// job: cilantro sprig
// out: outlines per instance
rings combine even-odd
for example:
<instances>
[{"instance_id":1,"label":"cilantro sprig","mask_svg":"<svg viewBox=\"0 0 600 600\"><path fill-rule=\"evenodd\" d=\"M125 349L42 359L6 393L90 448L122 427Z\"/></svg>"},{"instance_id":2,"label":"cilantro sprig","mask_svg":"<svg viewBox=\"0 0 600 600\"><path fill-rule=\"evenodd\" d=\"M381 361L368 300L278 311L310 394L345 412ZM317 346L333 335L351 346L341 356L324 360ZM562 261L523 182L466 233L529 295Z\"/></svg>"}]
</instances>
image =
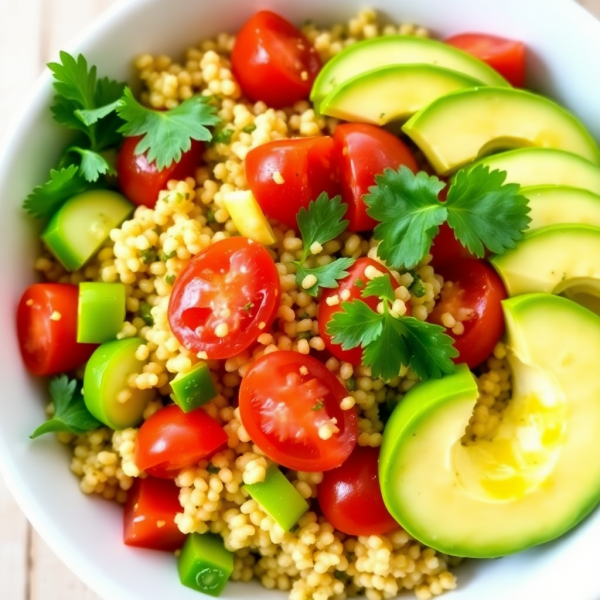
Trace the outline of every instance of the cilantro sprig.
<instances>
[{"instance_id":1,"label":"cilantro sprig","mask_svg":"<svg viewBox=\"0 0 600 600\"><path fill-rule=\"evenodd\" d=\"M81 390L81 383L74 379L69 380L66 374L52 378L49 384L49 393L54 406L54 416L36 429L30 437L33 439L45 434L55 432L67 432L79 435L102 427L104 425L92 416L85 405Z\"/></svg>"},{"instance_id":2,"label":"cilantro sprig","mask_svg":"<svg viewBox=\"0 0 600 600\"><path fill-rule=\"evenodd\" d=\"M332 342L341 345L345 351L361 346L364 350L363 355L363 364L371 368L372 375L388 380L398 376L401 366L410 367L420 379L439 378L454 371L454 365L451 359L459 355L454 347L452 338L444 333L444 327L421 321L413 317L399 316L392 310L395 296L389 276L382 276L369 281L363 290L362 297L366 298L374 296L380 298L383 310L381 312L372 310L366 303L359 300L342 303L339 312L334 313L327 327L327 333L332 336Z\"/></svg>"},{"instance_id":3,"label":"cilantro sprig","mask_svg":"<svg viewBox=\"0 0 600 600\"><path fill-rule=\"evenodd\" d=\"M298 227L304 244L304 249L300 260L293 263L297 266L296 281L299 286L312 296L317 296L319 288L338 288L338 280L348 276L348 269L355 261L350 258L339 258L326 265L311 268L306 266L306 262L315 245L322 246L345 231L349 222L343 218L347 210L347 205L342 202L339 196L330 199L326 193L322 193L316 200L310 202L308 209L301 208L297 216ZM316 278L316 282L308 288L302 288L306 277L311 275Z\"/></svg>"},{"instance_id":4,"label":"cilantro sprig","mask_svg":"<svg viewBox=\"0 0 600 600\"><path fill-rule=\"evenodd\" d=\"M396 171L389 169L375 178L376 185L370 188L365 200L368 214L379 222L374 231L374 238L380 241L378 255L392 267L409 269L417 265L428 252L441 224L445 222L453 229L456 237L472 253L478 257L484 257L485 248L495 253L501 253L513 247L521 239L530 222L528 200L519 193L520 188L518 184L505 183L506 173L498 170L492 171L486 165L478 165L472 169L459 171L449 188L446 201L440 201L437 196L446 185L436 177L423 172L415 174L403 165Z\"/></svg>"}]
</instances>

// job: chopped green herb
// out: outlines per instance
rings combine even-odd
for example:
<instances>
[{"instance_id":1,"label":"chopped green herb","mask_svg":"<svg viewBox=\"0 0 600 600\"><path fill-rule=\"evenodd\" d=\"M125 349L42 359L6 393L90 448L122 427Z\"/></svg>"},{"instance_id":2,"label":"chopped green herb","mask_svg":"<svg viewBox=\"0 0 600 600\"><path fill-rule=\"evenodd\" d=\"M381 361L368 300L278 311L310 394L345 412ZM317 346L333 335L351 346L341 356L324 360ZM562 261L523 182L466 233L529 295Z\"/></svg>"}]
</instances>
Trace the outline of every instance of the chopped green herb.
<instances>
[{"instance_id":1,"label":"chopped green herb","mask_svg":"<svg viewBox=\"0 0 600 600\"><path fill-rule=\"evenodd\" d=\"M229 128L224 128L216 131L215 132L211 141L211 144L221 143L224 144L230 144L232 137L236 130Z\"/></svg>"},{"instance_id":2,"label":"chopped green herb","mask_svg":"<svg viewBox=\"0 0 600 600\"><path fill-rule=\"evenodd\" d=\"M163 251L162 256L162 260L165 261L166 261L173 258L177 256L177 252L175 251L173 251L169 253L168 254Z\"/></svg>"},{"instance_id":3,"label":"chopped green herb","mask_svg":"<svg viewBox=\"0 0 600 600\"><path fill-rule=\"evenodd\" d=\"M31 436L32 439L51 432L67 432L79 435L99 428L104 425L93 417L88 410L85 404L81 390L81 383L74 379L69 380L68 375L62 375L53 378L49 384L49 393L54 406L54 416L36 429Z\"/></svg>"},{"instance_id":4,"label":"chopped green herb","mask_svg":"<svg viewBox=\"0 0 600 600\"><path fill-rule=\"evenodd\" d=\"M345 385L348 391L355 391L356 389L356 381L354 377L350 377L345 381Z\"/></svg>"},{"instance_id":5,"label":"chopped green herb","mask_svg":"<svg viewBox=\"0 0 600 600\"><path fill-rule=\"evenodd\" d=\"M365 287L365 283L361 278L357 278L355 282L354 281L354 286L360 289L362 289Z\"/></svg>"},{"instance_id":6,"label":"chopped green herb","mask_svg":"<svg viewBox=\"0 0 600 600\"><path fill-rule=\"evenodd\" d=\"M299 339L303 339L307 340L311 339L312 335L309 331L304 331L299 333L298 332L297 338Z\"/></svg>"},{"instance_id":7,"label":"chopped green herb","mask_svg":"<svg viewBox=\"0 0 600 600\"><path fill-rule=\"evenodd\" d=\"M146 302L140 302L140 316L146 324L151 327L154 325L154 319L151 313L152 308L150 304Z\"/></svg>"},{"instance_id":8,"label":"chopped green herb","mask_svg":"<svg viewBox=\"0 0 600 600\"><path fill-rule=\"evenodd\" d=\"M149 264L155 262L157 258L157 253L155 248L151 248L140 250L140 256L142 260L143 264Z\"/></svg>"},{"instance_id":9,"label":"chopped green herb","mask_svg":"<svg viewBox=\"0 0 600 600\"><path fill-rule=\"evenodd\" d=\"M219 473L220 469L211 463L209 463L207 467L207 470L209 474L215 474Z\"/></svg>"},{"instance_id":10,"label":"chopped green herb","mask_svg":"<svg viewBox=\"0 0 600 600\"><path fill-rule=\"evenodd\" d=\"M244 307L244 312L245 310L248 314L254 306L254 303L252 302L248 302Z\"/></svg>"},{"instance_id":11,"label":"chopped green herb","mask_svg":"<svg viewBox=\"0 0 600 600\"><path fill-rule=\"evenodd\" d=\"M426 294L426 290L421 278L418 274L413 272L411 273L413 277L413 281L410 286L409 290L412 295L418 298L422 298Z\"/></svg>"},{"instance_id":12,"label":"chopped green herb","mask_svg":"<svg viewBox=\"0 0 600 600\"><path fill-rule=\"evenodd\" d=\"M172 285L175 281L176 277L174 274L170 274L165 276L165 280L167 284Z\"/></svg>"},{"instance_id":13,"label":"chopped green herb","mask_svg":"<svg viewBox=\"0 0 600 600\"><path fill-rule=\"evenodd\" d=\"M245 133L251 133L256 130L257 126L253 123L251 123L243 128L242 131Z\"/></svg>"},{"instance_id":14,"label":"chopped green herb","mask_svg":"<svg viewBox=\"0 0 600 600\"><path fill-rule=\"evenodd\" d=\"M334 577L338 580L342 581L346 581L348 577L348 576L345 572L336 570L335 572L334 570Z\"/></svg>"},{"instance_id":15,"label":"chopped green herb","mask_svg":"<svg viewBox=\"0 0 600 600\"><path fill-rule=\"evenodd\" d=\"M305 311L301 313L298 318L301 320L308 318L310 318L310 315Z\"/></svg>"},{"instance_id":16,"label":"chopped green herb","mask_svg":"<svg viewBox=\"0 0 600 600\"><path fill-rule=\"evenodd\" d=\"M320 400L316 402L311 409L312 411L317 412L323 409L324 407L324 402L321 400Z\"/></svg>"},{"instance_id":17,"label":"chopped green herb","mask_svg":"<svg viewBox=\"0 0 600 600\"><path fill-rule=\"evenodd\" d=\"M211 209L207 209L206 214L206 218L208 223L212 224L216 223L216 220L214 215L214 211Z\"/></svg>"}]
</instances>

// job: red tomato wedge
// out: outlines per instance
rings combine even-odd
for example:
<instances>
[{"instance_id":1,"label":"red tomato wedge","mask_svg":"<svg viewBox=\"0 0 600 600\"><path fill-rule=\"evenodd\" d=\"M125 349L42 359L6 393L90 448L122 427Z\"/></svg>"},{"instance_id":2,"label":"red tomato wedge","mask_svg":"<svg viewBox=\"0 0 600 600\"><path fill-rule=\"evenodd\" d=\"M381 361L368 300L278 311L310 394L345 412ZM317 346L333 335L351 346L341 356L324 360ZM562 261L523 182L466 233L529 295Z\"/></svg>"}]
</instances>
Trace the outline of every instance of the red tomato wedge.
<instances>
[{"instance_id":1,"label":"red tomato wedge","mask_svg":"<svg viewBox=\"0 0 600 600\"><path fill-rule=\"evenodd\" d=\"M319 55L307 38L292 24L282 17L270 11L264 10L258 12L245 23L237 34L231 57L233 72L245 95L254 101L262 100L268 105L275 108L283 108L308 97L314 81L322 65Z\"/></svg>"},{"instance_id":2,"label":"red tomato wedge","mask_svg":"<svg viewBox=\"0 0 600 600\"><path fill-rule=\"evenodd\" d=\"M339 466L348 458L356 444L358 433L358 423L355 409L341 410L340 403L347 395L345 388L323 363L312 357L291 351L278 351L263 356L251 365L242 381L239 394L239 403L242 422L252 440L270 459L287 468L309 472L325 471ZM323 430L333 426L330 437L324 439Z\"/></svg>"},{"instance_id":3,"label":"red tomato wedge","mask_svg":"<svg viewBox=\"0 0 600 600\"><path fill-rule=\"evenodd\" d=\"M503 283L491 266L486 262L470 259L459 259L445 265L437 271L443 277L445 282L441 297L429 319L432 322L443 325L442 317L446 312L464 325L464 332L459 335L454 334L450 328L446 332L454 338L459 355L453 362L467 364L471 369L476 367L489 357L504 333L505 325L501 303L507 296Z\"/></svg>"},{"instance_id":4,"label":"red tomato wedge","mask_svg":"<svg viewBox=\"0 0 600 600\"><path fill-rule=\"evenodd\" d=\"M297 229L297 215L301 207L307 208L311 200L315 200L321 192L326 192L330 198L338 194L340 190L337 172L333 159L334 142L330 136L299 139L279 140L261 145L251 150L247 155L245 161L246 176L249 187L266 215L280 222L290 228Z\"/></svg>"},{"instance_id":5,"label":"red tomato wedge","mask_svg":"<svg viewBox=\"0 0 600 600\"><path fill-rule=\"evenodd\" d=\"M55 374L73 370L82 365L88 360L96 348L97 344L82 344L77 342L78 286L56 283L38 283L27 288L20 301L17 311L17 333L22 357L26 367L32 374L40 376Z\"/></svg>"},{"instance_id":6,"label":"red tomato wedge","mask_svg":"<svg viewBox=\"0 0 600 600\"><path fill-rule=\"evenodd\" d=\"M399 138L379 127L369 124L350 123L337 126L334 133L335 159L338 164L342 189L342 199L349 205L345 217L349 222L348 230L353 231L371 231L378 222L367 215L367 207L363 200L364 195L368 193L369 188L375 184L375 176L382 173L388 168L396 170L403 164L414 172L418 171L418 166L410 150Z\"/></svg>"},{"instance_id":7,"label":"red tomato wedge","mask_svg":"<svg viewBox=\"0 0 600 600\"><path fill-rule=\"evenodd\" d=\"M182 180L188 177L194 177L196 168L200 166L204 149L203 142L192 140L191 149L183 154L179 162L173 162L170 166L159 171L154 163L149 163L145 154L135 154L135 149L141 137L126 137L119 153L117 164L118 182L122 193L133 203L138 206L143 205L153 209L157 201L159 192L167 188L167 182L172 179Z\"/></svg>"},{"instance_id":8,"label":"red tomato wedge","mask_svg":"<svg viewBox=\"0 0 600 600\"><path fill-rule=\"evenodd\" d=\"M524 87L526 74L526 50L524 44L521 42L500 37L494 35L477 33L467 33L453 36L444 41L449 44L461 49L479 58L497 71L510 83L516 87Z\"/></svg>"},{"instance_id":9,"label":"red tomato wedge","mask_svg":"<svg viewBox=\"0 0 600 600\"><path fill-rule=\"evenodd\" d=\"M279 276L274 261L263 246L243 237L235 237L216 242L208 247L190 262L175 282L169 303L168 314L171 329L181 344L194 353L205 352L210 359L225 359L236 355L246 349L272 324L279 304L280 294Z\"/></svg>"},{"instance_id":10,"label":"red tomato wedge","mask_svg":"<svg viewBox=\"0 0 600 600\"><path fill-rule=\"evenodd\" d=\"M432 257L430 264L436 269L445 264L450 263L460 258L471 258L476 259L475 255L471 254L469 250L465 247L457 240L453 231L446 222L440 226L438 233L433 240L430 250Z\"/></svg>"},{"instance_id":11,"label":"red tomato wedge","mask_svg":"<svg viewBox=\"0 0 600 600\"><path fill-rule=\"evenodd\" d=\"M367 304L372 310L376 310L380 299L375 297L362 298L362 292L368 279L364 275L365 270L368 266L372 266L390 277L394 290L399 286L387 268L370 258L359 258L348 270L348 276L338 282L340 287L333 289L325 289L319 303L318 316L319 334L330 353L338 359L357 366L361 364L363 351L360 347L349 350L343 350L341 344L334 344L326 329L334 314L340 311L343 300L339 298L341 293L347 290L351 293L347 301L359 300ZM339 300L337 304L329 305L327 301L337 296ZM407 314L411 313L408 305L407 305Z\"/></svg>"},{"instance_id":12,"label":"red tomato wedge","mask_svg":"<svg viewBox=\"0 0 600 600\"><path fill-rule=\"evenodd\" d=\"M193 465L210 456L227 443L228 437L224 429L201 408L185 414L177 405L170 405L159 410L141 425L137 438L135 452L135 462L138 467L153 477L164 478L174 478L182 469Z\"/></svg>"},{"instance_id":13,"label":"red tomato wedge","mask_svg":"<svg viewBox=\"0 0 600 600\"><path fill-rule=\"evenodd\" d=\"M326 472L322 481L318 488L318 502L324 516L334 528L346 534L358 536L381 535L397 530L400 526L389 513L384 503L380 488L378 470L379 448L363 447L356 447L352 454L340 467Z\"/></svg>"},{"instance_id":14,"label":"red tomato wedge","mask_svg":"<svg viewBox=\"0 0 600 600\"><path fill-rule=\"evenodd\" d=\"M184 544L186 537L178 528L174 520L177 513L182 512L182 508L179 502L179 489L174 482L149 477L145 479L136 478L128 496L124 509L123 532L124 541L126 545L156 550L173 551L180 549Z\"/></svg>"}]
</instances>

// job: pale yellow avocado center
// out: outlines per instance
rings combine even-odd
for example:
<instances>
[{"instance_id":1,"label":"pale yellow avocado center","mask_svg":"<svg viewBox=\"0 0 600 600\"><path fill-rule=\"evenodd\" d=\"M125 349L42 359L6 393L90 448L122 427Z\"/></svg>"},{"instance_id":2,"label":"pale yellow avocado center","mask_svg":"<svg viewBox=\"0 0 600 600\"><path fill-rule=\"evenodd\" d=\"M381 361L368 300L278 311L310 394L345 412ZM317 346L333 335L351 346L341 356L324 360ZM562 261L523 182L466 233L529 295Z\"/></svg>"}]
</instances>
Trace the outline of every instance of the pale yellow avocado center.
<instances>
[{"instance_id":1,"label":"pale yellow avocado center","mask_svg":"<svg viewBox=\"0 0 600 600\"><path fill-rule=\"evenodd\" d=\"M457 441L452 448L450 460L458 483L471 498L489 502L502 502L513 501L538 488L551 476L565 439L566 421L566 401L560 389L544 373L533 367L520 364L515 368L518 360L514 355L509 358L514 372L518 378L514 383L515 391L507 406L497 427L492 434L483 439Z\"/></svg>"}]
</instances>

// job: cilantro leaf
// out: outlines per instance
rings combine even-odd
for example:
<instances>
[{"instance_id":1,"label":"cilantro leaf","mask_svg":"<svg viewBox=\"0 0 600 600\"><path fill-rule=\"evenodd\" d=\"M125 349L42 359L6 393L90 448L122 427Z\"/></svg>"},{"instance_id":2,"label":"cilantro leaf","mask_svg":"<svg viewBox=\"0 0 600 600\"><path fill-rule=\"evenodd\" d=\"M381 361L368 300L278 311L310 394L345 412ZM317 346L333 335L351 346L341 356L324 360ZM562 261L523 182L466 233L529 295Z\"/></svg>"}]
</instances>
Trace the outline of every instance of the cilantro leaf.
<instances>
[{"instance_id":1,"label":"cilantro leaf","mask_svg":"<svg viewBox=\"0 0 600 600\"><path fill-rule=\"evenodd\" d=\"M81 391L81 386L76 379L70 380L65 374L51 379L49 386L49 391L54 407L54 416L35 430L31 436L32 439L51 432L67 432L79 435L103 426L103 424L93 417L86 407Z\"/></svg>"},{"instance_id":2,"label":"cilantro leaf","mask_svg":"<svg viewBox=\"0 0 600 600\"><path fill-rule=\"evenodd\" d=\"M79 171L85 180L91 182L96 182L100 175L110 174L116 176L116 171L113 166L109 164L105 157L91 149L87 149L76 146L70 146L66 152L78 154L80 158Z\"/></svg>"},{"instance_id":3,"label":"cilantro leaf","mask_svg":"<svg viewBox=\"0 0 600 600\"><path fill-rule=\"evenodd\" d=\"M397 321L403 329L403 334L410 352L410 365L415 374L421 379L438 378L454 372L455 366L451 359L459 355L453 345L453 339L445 333L443 327L411 317L403 317Z\"/></svg>"},{"instance_id":4,"label":"cilantro leaf","mask_svg":"<svg viewBox=\"0 0 600 600\"><path fill-rule=\"evenodd\" d=\"M80 168L75 165L71 165L65 168L50 171L50 179L45 183L36 187L28 196L24 202L24 209L35 218L46 218L50 216L67 200L74 195L82 192L90 188L89 183L84 180L78 173Z\"/></svg>"},{"instance_id":5,"label":"cilantro leaf","mask_svg":"<svg viewBox=\"0 0 600 600\"><path fill-rule=\"evenodd\" d=\"M120 103L120 98L111 103L104 105L99 108L93 109L79 109L75 111L75 115L86 127L94 124L99 120L107 116L116 110Z\"/></svg>"},{"instance_id":6,"label":"cilantro leaf","mask_svg":"<svg viewBox=\"0 0 600 600\"><path fill-rule=\"evenodd\" d=\"M522 237L530 222L528 202L526 198L519 194L520 186L515 183L505 183L506 172L497 170L491 171L488 166L479 165L472 169L459 171L449 189L446 204L448 215L448 224L453 229L458 240L474 254L480 258L484 256L486 246L492 252L499 254L514 246Z\"/></svg>"},{"instance_id":7,"label":"cilantro leaf","mask_svg":"<svg viewBox=\"0 0 600 600\"><path fill-rule=\"evenodd\" d=\"M348 350L360 346L366 348L380 336L383 325L384 316L375 312L364 302L358 300L350 302L342 302L340 311L334 313L326 328L327 333L331 336L333 343L341 344L343 350Z\"/></svg>"},{"instance_id":8,"label":"cilantro leaf","mask_svg":"<svg viewBox=\"0 0 600 600\"><path fill-rule=\"evenodd\" d=\"M142 106L134 97L130 89L126 87L117 113L125 122L118 131L127 136L143 136L136 148L137 155L146 152L149 163L156 162L157 169L161 170L180 160L182 154L190 149L192 140L211 141L212 135L207 126L215 126L220 120L215 109L201 96L193 96L175 108L167 111L157 111Z\"/></svg>"},{"instance_id":9,"label":"cilantro leaf","mask_svg":"<svg viewBox=\"0 0 600 600\"><path fill-rule=\"evenodd\" d=\"M298 227L304 243L304 251L301 263L305 261L309 254L311 246L315 243L324 244L340 235L347 228L349 221L343 219L348 207L341 200L340 195L330 199L324 191L317 199L310 202L307 209L301 208L297 216Z\"/></svg>"},{"instance_id":10,"label":"cilantro leaf","mask_svg":"<svg viewBox=\"0 0 600 600\"><path fill-rule=\"evenodd\" d=\"M445 184L436 177L423 172L415 174L403 164L398 171L387 169L375 178L377 185L370 188L365 200L368 207L367 214L380 222L374 229L374 237L381 242L378 248L378 255L394 268L410 268L417 265L430 248L433 237L437 234L440 225L447 219L447 209L437 198Z\"/></svg>"},{"instance_id":11,"label":"cilantro leaf","mask_svg":"<svg viewBox=\"0 0 600 600\"><path fill-rule=\"evenodd\" d=\"M215 131L212 139L211 144L221 143L226 144L232 143L231 142L232 137L236 130L229 128L223 128Z\"/></svg>"},{"instance_id":12,"label":"cilantro leaf","mask_svg":"<svg viewBox=\"0 0 600 600\"><path fill-rule=\"evenodd\" d=\"M296 281L301 288L312 296L317 296L319 288L334 288L338 287L338 280L348 276L348 268L354 263L354 259L348 258L339 258L326 265L313 268L307 268L299 263L295 263L297 267L296 277ZM307 275L313 275L318 279L314 285L307 289L302 288L302 282Z\"/></svg>"},{"instance_id":13,"label":"cilantro leaf","mask_svg":"<svg viewBox=\"0 0 600 600\"><path fill-rule=\"evenodd\" d=\"M398 376L402 365L408 366L410 362L410 353L405 339L403 334L404 332L400 320L393 317L387 312L382 317L382 327L381 334L377 339L375 343L368 344L365 348L363 355L363 364L371 368L372 377L380 377L386 381Z\"/></svg>"},{"instance_id":14,"label":"cilantro leaf","mask_svg":"<svg viewBox=\"0 0 600 600\"><path fill-rule=\"evenodd\" d=\"M367 283L362 295L365 298L375 296L383 298L391 302L395 301L395 293L389 276L383 275L375 278Z\"/></svg>"}]
</instances>

